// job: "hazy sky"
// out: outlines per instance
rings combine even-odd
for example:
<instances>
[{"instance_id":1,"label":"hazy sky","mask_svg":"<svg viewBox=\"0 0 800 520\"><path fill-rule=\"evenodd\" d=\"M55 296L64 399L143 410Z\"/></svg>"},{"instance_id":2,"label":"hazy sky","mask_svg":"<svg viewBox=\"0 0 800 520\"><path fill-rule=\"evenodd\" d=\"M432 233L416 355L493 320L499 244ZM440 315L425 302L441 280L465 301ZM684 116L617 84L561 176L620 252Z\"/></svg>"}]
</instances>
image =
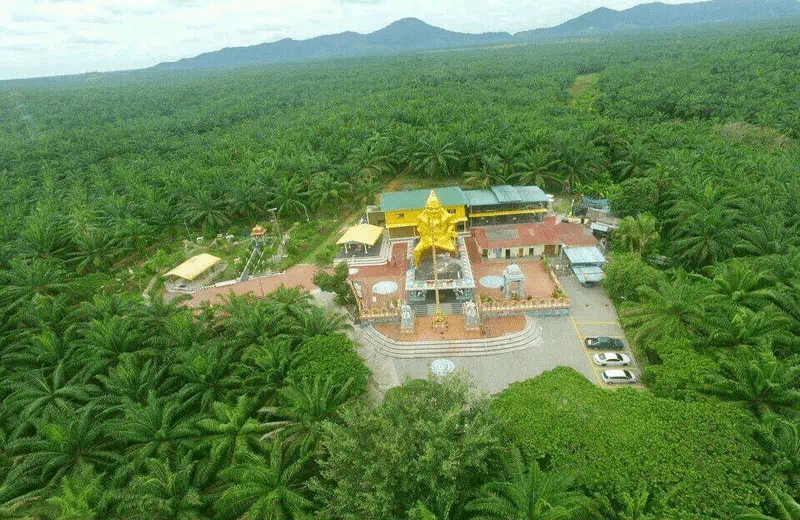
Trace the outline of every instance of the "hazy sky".
<instances>
[{"instance_id":1,"label":"hazy sky","mask_svg":"<svg viewBox=\"0 0 800 520\"><path fill-rule=\"evenodd\" d=\"M635 0L0 0L0 79L43 76L148 67L162 61L170 61L229 46L248 45L290 37L300 39L350 30L364 33L376 30L399 18L412 16L447 29L465 32L506 31L513 32L557 24L601 6L622 9L644 2ZM693 0L661 0L670 3L685 3Z\"/></svg>"}]
</instances>

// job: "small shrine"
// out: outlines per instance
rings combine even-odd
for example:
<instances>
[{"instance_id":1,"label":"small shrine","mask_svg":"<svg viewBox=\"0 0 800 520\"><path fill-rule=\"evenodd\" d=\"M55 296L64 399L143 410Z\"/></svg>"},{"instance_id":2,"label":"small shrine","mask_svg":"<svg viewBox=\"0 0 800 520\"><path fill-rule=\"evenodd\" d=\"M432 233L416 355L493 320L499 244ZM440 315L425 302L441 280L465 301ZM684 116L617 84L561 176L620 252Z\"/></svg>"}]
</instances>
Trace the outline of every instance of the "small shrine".
<instances>
[{"instance_id":1,"label":"small shrine","mask_svg":"<svg viewBox=\"0 0 800 520\"><path fill-rule=\"evenodd\" d=\"M525 296L524 291L525 275L517 264L510 264L503 270L503 281L504 279L503 294L505 299L523 299Z\"/></svg>"}]
</instances>

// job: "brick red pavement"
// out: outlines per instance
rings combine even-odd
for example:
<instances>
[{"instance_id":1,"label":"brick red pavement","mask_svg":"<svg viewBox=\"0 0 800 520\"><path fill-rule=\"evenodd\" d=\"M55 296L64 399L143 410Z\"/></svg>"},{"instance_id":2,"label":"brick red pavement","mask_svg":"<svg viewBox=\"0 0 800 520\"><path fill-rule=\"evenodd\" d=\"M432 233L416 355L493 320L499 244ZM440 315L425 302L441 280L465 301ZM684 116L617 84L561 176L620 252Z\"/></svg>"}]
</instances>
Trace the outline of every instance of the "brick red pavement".
<instances>
[{"instance_id":1,"label":"brick red pavement","mask_svg":"<svg viewBox=\"0 0 800 520\"><path fill-rule=\"evenodd\" d=\"M525 317L518 315L486 319L482 320L483 331L464 331L464 316L447 316L447 328L443 331L432 327L432 317L423 317L417 318L415 333L411 334L401 332L399 324L378 324L374 327L384 335L398 341L424 341L478 339L496 337L524 330L526 323Z\"/></svg>"},{"instance_id":2,"label":"brick red pavement","mask_svg":"<svg viewBox=\"0 0 800 520\"><path fill-rule=\"evenodd\" d=\"M318 288L312 283L313 275L319 268L310 264L301 264L288 268L284 273L250 280L228 286L212 288L197 292L192 295L192 299L187 302L189 306L196 307L205 302L213 304L222 303L224 297L232 292L238 295L251 294L258 296L263 296L284 285L288 287L301 287L306 290L312 290Z\"/></svg>"}]
</instances>

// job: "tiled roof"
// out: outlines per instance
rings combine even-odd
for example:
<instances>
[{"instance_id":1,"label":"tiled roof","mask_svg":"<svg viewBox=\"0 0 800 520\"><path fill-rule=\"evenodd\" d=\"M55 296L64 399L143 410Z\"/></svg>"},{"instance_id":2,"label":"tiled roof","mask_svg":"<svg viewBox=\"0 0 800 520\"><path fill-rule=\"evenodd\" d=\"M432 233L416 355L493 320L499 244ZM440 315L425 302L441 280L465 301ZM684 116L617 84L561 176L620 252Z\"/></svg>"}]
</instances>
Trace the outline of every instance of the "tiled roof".
<instances>
[{"instance_id":1,"label":"tiled roof","mask_svg":"<svg viewBox=\"0 0 800 520\"><path fill-rule=\"evenodd\" d=\"M540 245L556 245L561 244L574 247L583 246L596 246L598 242L589 229L576 224L558 222L556 217L547 217L543 223L520 224L507 226L477 227L471 230L479 247L489 249L509 247L520 247ZM491 236L504 235L499 233L491 233L502 229L516 230L516 238L495 240L490 240ZM514 234L504 234L509 237ZM491 231L487 237L487 230Z\"/></svg>"}]
</instances>

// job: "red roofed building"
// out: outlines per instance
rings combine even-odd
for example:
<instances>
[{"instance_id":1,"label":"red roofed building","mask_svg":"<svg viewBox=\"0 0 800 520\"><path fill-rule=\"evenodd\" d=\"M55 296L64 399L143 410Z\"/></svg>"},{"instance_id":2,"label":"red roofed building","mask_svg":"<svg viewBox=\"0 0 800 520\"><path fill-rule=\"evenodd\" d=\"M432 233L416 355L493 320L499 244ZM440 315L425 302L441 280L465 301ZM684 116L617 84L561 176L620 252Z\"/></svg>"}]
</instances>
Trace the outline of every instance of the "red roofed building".
<instances>
[{"instance_id":1,"label":"red roofed building","mask_svg":"<svg viewBox=\"0 0 800 520\"><path fill-rule=\"evenodd\" d=\"M524 257L539 257L543 255L560 255L563 247L596 246L598 242L589 229L577 224L559 222L555 216L551 216L544 219L543 223L531 223L501 226L481 227L472 227L471 233L475 239L482 258L489 259Z\"/></svg>"}]
</instances>

